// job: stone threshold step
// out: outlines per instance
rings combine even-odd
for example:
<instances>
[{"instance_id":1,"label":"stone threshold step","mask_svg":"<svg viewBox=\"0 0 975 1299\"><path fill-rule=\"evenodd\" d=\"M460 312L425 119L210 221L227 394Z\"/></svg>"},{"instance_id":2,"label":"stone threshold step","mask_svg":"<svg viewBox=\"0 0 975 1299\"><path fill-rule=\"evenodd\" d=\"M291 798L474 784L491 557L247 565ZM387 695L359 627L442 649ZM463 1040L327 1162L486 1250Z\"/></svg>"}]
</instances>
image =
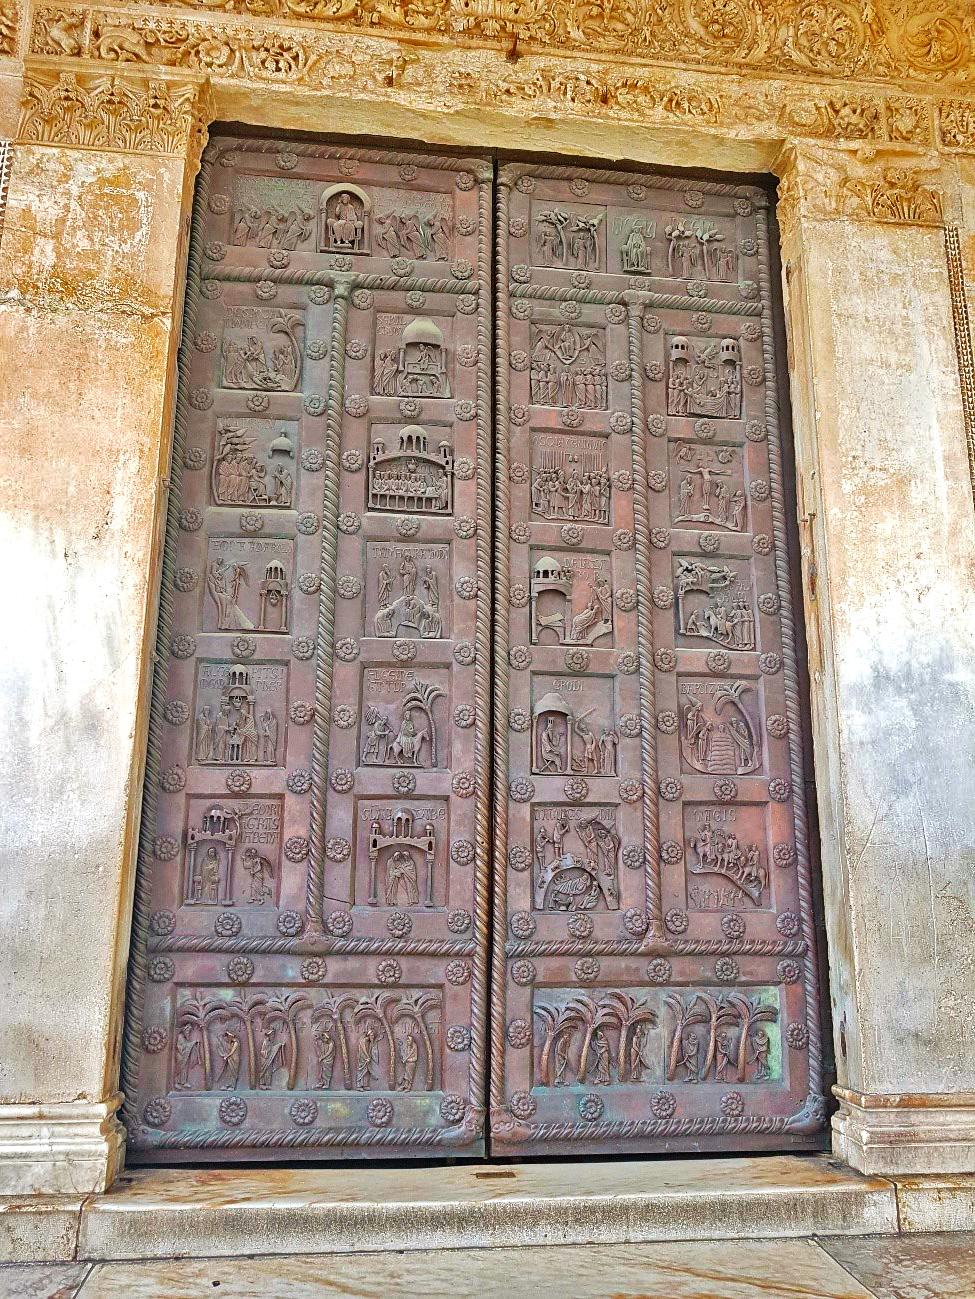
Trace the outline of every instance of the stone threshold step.
<instances>
[{"instance_id":1,"label":"stone threshold step","mask_svg":"<svg viewBox=\"0 0 975 1299\"><path fill-rule=\"evenodd\" d=\"M890 1180L863 1176L822 1155L381 1168L355 1165L326 1168L133 1169L125 1172L108 1193L71 1202L0 1201L0 1258L12 1261L35 1259L123 1260L554 1245L884 1233L898 1231L896 1191Z\"/></svg>"}]
</instances>

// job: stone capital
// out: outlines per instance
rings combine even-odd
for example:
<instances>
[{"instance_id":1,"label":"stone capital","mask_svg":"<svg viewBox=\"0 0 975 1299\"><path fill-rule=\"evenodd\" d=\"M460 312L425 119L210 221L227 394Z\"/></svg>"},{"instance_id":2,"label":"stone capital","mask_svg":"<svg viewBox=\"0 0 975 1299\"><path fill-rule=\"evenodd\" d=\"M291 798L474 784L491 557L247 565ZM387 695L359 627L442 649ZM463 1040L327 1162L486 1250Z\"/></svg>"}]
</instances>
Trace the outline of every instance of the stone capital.
<instances>
[{"instance_id":1,"label":"stone capital","mask_svg":"<svg viewBox=\"0 0 975 1299\"><path fill-rule=\"evenodd\" d=\"M136 71L68 70L53 59L32 59L26 63L17 140L23 144L46 144L107 152L140 153L186 158L195 171L206 142L208 124L213 115L213 102L208 78L183 74L175 76L154 70L151 75Z\"/></svg>"},{"instance_id":2,"label":"stone capital","mask_svg":"<svg viewBox=\"0 0 975 1299\"><path fill-rule=\"evenodd\" d=\"M938 156L893 149L857 148L803 141L786 143L773 167L779 178L778 218L786 247L801 220L827 221L840 219L905 226L944 227L946 217L945 179Z\"/></svg>"}]
</instances>

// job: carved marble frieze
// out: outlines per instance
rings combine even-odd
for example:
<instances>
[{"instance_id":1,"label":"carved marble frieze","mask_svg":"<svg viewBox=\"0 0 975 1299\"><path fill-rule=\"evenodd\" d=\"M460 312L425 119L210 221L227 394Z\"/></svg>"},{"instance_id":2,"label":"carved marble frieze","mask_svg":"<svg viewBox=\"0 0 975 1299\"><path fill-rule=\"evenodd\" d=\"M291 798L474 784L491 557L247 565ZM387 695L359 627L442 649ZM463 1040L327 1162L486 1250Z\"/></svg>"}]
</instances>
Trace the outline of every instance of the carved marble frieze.
<instances>
[{"instance_id":1,"label":"carved marble frieze","mask_svg":"<svg viewBox=\"0 0 975 1299\"><path fill-rule=\"evenodd\" d=\"M231 93L242 81L275 93L312 90L426 108L448 102L457 107L489 107L516 115L557 112L605 121L682 125L748 140L818 139L947 151L975 149L975 100L964 97L972 65L970 21L943 14L936 20L917 15L901 18L865 23L841 0L835 20L850 49L841 57L839 35L833 38L834 58L813 58L813 11L835 0L809 0L793 9L799 35L788 36L787 14L774 37L756 38L733 77L736 26L725 3L728 38L695 44L697 19L656 13L644 24L626 7L640 35L631 41L611 10L570 21L559 8L533 16L528 6L487 22L481 12L454 15L434 5L428 14L411 5L408 20L386 4L377 9L297 4L279 8L240 3L237 13L207 5L115 6L75 4L38 8L26 18L28 60L107 65L121 74L154 67L205 76ZM687 19L691 36L680 41L677 55L658 40L660 32ZM16 17L11 9L7 21L14 50ZM505 23L525 28L515 41ZM865 27L861 38L850 25Z\"/></svg>"},{"instance_id":2,"label":"carved marble frieze","mask_svg":"<svg viewBox=\"0 0 975 1299\"><path fill-rule=\"evenodd\" d=\"M903 0L875 0L869 6L849 0L643 0L611 0L595 9L579 0L535 0L478 4L463 0L307 0L228 0L220 8L248 19L301 22L336 31L377 33L400 41L434 40L459 46L500 49L510 56L549 49L571 56L602 54L737 73L787 74L853 80L936 82L965 85L975 80L975 20L965 0L927 0L919 5ZM168 6L180 22L185 11L212 9L206 0L179 0ZM64 34L60 39L68 46L78 37ZM59 10L47 10L57 25Z\"/></svg>"}]
</instances>

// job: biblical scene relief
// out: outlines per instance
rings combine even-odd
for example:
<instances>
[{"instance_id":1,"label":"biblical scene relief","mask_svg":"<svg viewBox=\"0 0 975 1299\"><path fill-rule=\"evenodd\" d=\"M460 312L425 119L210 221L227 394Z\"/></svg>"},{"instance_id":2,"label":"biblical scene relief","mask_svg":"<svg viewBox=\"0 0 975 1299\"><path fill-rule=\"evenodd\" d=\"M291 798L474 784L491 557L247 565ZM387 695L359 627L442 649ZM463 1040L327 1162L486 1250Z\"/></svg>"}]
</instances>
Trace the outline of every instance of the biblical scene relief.
<instances>
[{"instance_id":1,"label":"biblical scene relief","mask_svg":"<svg viewBox=\"0 0 975 1299\"><path fill-rule=\"evenodd\" d=\"M716 564L691 556L674 556L674 578L676 601L676 628L678 635L713 641L729 649L748 651L756 647L756 618L752 603L751 588L746 565L735 562Z\"/></svg>"},{"instance_id":2,"label":"biblical scene relief","mask_svg":"<svg viewBox=\"0 0 975 1299\"><path fill-rule=\"evenodd\" d=\"M682 764L685 768L709 774L744 775L758 770L763 762L756 705L756 688L753 683L741 680L732 681L684 677L679 680L680 730Z\"/></svg>"},{"instance_id":3,"label":"biblical scene relief","mask_svg":"<svg viewBox=\"0 0 975 1299\"><path fill-rule=\"evenodd\" d=\"M737 254L734 244L734 236L718 229L713 222L705 218L671 218L663 229L667 240L667 273L670 277L697 280L735 281L737 277Z\"/></svg>"},{"instance_id":4,"label":"biblical scene relief","mask_svg":"<svg viewBox=\"0 0 975 1299\"><path fill-rule=\"evenodd\" d=\"M451 391L448 370L448 347L441 325L427 317L412 318L380 312L376 321L375 371L373 381L375 394L383 396L450 397Z\"/></svg>"},{"instance_id":5,"label":"biblical scene relief","mask_svg":"<svg viewBox=\"0 0 975 1299\"><path fill-rule=\"evenodd\" d=\"M605 208L564 208L554 205L532 204L534 261L541 266L597 271L605 269Z\"/></svg>"},{"instance_id":6,"label":"biblical scene relief","mask_svg":"<svg viewBox=\"0 0 975 1299\"><path fill-rule=\"evenodd\" d=\"M226 310L222 346L222 387L229 389L248 389L289 392L298 389L301 369L301 343L299 335L305 327L302 314L281 309L241 307L231 307Z\"/></svg>"},{"instance_id":7,"label":"biblical scene relief","mask_svg":"<svg viewBox=\"0 0 975 1299\"><path fill-rule=\"evenodd\" d=\"M212 499L217 505L258 505L262 507L293 508L295 482L294 467L298 425L290 422L233 418L218 421L211 475Z\"/></svg>"},{"instance_id":8,"label":"biblical scene relief","mask_svg":"<svg viewBox=\"0 0 975 1299\"><path fill-rule=\"evenodd\" d=\"M181 996L177 1005L172 1060L174 1089L180 1091L433 1091L438 1085L438 1063L441 1049L442 997L438 990L424 989L367 992L337 987L329 988L195 990Z\"/></svg>"},{"instance_id":9,"label":"biblical scene relief","mask_svg":"<svg viewBox=\"0 0 975 1299\"><path fill-rule=\"evenodd\" d=\"M205 604L203 629L210 631L250 631L287 633L289 628L293 542L284 540L266 540L213 537L208 544L206 583L208 598Z\"/></svg>"},{"instance_id":10,"label":"biblical scene relief","mask_svg":"<svg viewBox=\"0 0 975 1299\"><path fill-rule=\"evenodd\" d=\"M451 242L453 230L453 212L451 198L448 194L387 189L376 189L373 193L375 208L374 253L391 258L405 258L417 260L449 261L451 256Z\"/></svg>"},{"instance_id":11,"label":"biblical scene relief","mask_svg":"<svg viewBox=\"0 0 975 1299\"><path fill-rule=\"evenodd\" d=\"M533 550L530 585L531 641L538 644L596 645L606 637L611 644L613 633L613 605L609 555L562 553L537 555Z\"/></svg>"},{"instance_id":12,"label":"biblical scene relief","mask_svg":"<svg viewBox=\"0 0 975 1299\"><path fill-rule=\"evenodd\" d=\"M657 224L654 219L641 216L618 216L614 221L613 233L618 242L622 272L629 274L649 274L655 271L652 259L652 245L657 229Z\"/></svg>"},{"instance_id":13,"label":"biblical scene relief","mask_svg":"<svg viewBox=\"0 0 975 1299\"><path fill-rule=\"evenodd\" d=\"M533 513L550 520L603 524L610 523L611 486L606 439L565 434L535 433L531 439L531 493Z\"/></svg>"},{"instance_id":14,"label":"biblical scene relief","mask_svg":"<svg viewBox=\"0 0 975 1299\"><path fill-rule=\"evenodd\" d=\"M394 433L391 442L381 435L374 424L368 466L368 505L370 509L407 513L450 514L452 507L453 466L453 450L450 441L442 440L433 448L431 435L424 427L409 425Z\"/></svg>"},{"instance_id":15,"label":"biblical scene relief","mask_svg":"<svg viewBox=\"0 0 975 1299\"><path fill-rule=\"evenodd\" d=\"M673 518L674 524L691 523L741 532L746 526L746 500L744 491L741 452L737 447L723 446L702 448L690 442L675 442L670 445Z\"/></svg>"},{"instance_id":16,"label":"biblical scene relief","mask_svg":"<svg viewBox=\"0 0 975 1299\"><path fill-rule=\"evenodd\" d=\"M366 889L365 901L368 905L401 908L443 906L446 895L446 842L447 830L446 803L438 800L426 802L412 800L391 804L362 799L357 806L357 865L359 873L358 896Z\"/></svg>"},{"instance_id":17,"label":"biblical scene relief","mask_svg":"<svg viewBox=\"0 0 975 1299\"><path fill-rule=\"evenodd\" d=\"M283 801L279 798L264 798L249 800L227 799L214 803L197 798L192 800L188 812L183 900L187 904L231 906L241 903L261 905L273 901L279 860Z\"/></svg>"},{"instance_id":18,"label":"biblical scene relief","mask_svg":"<svg viewBox=\"0 0 975 1299\"><path fill-rule=\"evenodd\" d=\"M287 692L287 667L282 664L223 664L200 661L197 668L197 709L194 726L194 759L198 764L276 765L278 761L279 718L285 715Z\"/></svg>"},{"instance_id":19,"label":"biblical scene relief","mask_svg":"<svg viewBox=\"0 0 975 1299\"><path fill-rule=\"evenodd\" d=\"M675 1083L758 1083L781 1079L782 1069L780 1032L777 1026L779 1018L778 992L773 988L750 989L748 993L710 988L675 991L663 997L666 1044L666 1080Z\"/></svg>"},{"instance_id":20,"label":"biblical scene relief","mask_svg":"<svg viewBox=\"0 0 975 1299\"><path fill-rule=\"evenodd\" d=\"M608 405L608 375L606 365L605 328L579 326L564 322L559 324L540 324L532 326L530 361L530 393L532 404L604 410Z\"/></svg>"},{"instance_id":21,"label":"biblical scene relief","mask_svg":"<svg viewBox=\"0 0 975 1299\"><path fill-rule=\"evenodd\" d=\"M751 804L733 807L689 805L684 808L685 857L688 874L688 896L691 907L696 910L730 910L768 905L768 871L764 863L761 845L765 839L764 813L760 805Z\"/></svg>"},{"instance_id":22,"label":"biblical scene relief","mask_svg":"<svg viewBox=\"0 0 975 1299\"><path fill-rule=\"evenodd\" d=\"M449 545L443 544L404 544L390 543L368 543L366 569L367 625L376 637L435 639L450 636L446 621L450 607Z\"/></svg>"},{"instance_id":23,"label":"biblical scene relief","mask_svg":"<svg viewBox=\"0 0 975 1299\"><path fill-rule=\"evenodd\" d=\"M609 677L557 677L534 675L532 681L532 771L540 775L582 774L592 776L617 774L619 734L616 728L613 695L613 679Z\"/></svg>"},{"instance_id":24,"label":"biblical scene relief","mask_svg":"<svg viewBox=\"0 0 975 1299\"><path fill-rule=\"evenodd\" d=\"M312 251L319 191L320 187L315 182L287 180L274 177L247 176L239 178L236 184L231 218L229 243L235 247L251 247L292 251Z\"/></svg>"},{"instance_id":25,"label":"biblical scene relief","mask_svg":"<svg viewBox=\"0 0 975 1299\"><path fill-rule=\"evenodd\" d=\"M357 186L349 184L336 184L324 189L319 201L318 244L320 250L343 254L361 254L370 252L370 217L372 206L371 198Z\"/></svg>"},{"instance_id":26,"label":"biblical scene relief","mask_svg":"<svg viewBox=\"0 0 975 1299\"><path fill-rule=\"evenodd\" d=\"M618 865L620 838L616 828L616 811L611 807L590 805L586 807L532 805L531 815L534 909L538 911L568 912L598 910L619 910Z\"/></svg>"},{"instance_id":27,"label":"biblical scene relief","mask_svg":"<svg viewBox=\"0 0 975 1299\"><path fill-rule=\"evenodd\" d=\"M446 748L449 731L446 714L449 673L441 669L428 669L420 673L407 669L378 667L364 669L362 683L362 720L360 757L363 765L372 766L436 769L448 766Z\"/></svg>"},{"instance_id":28,"label":"biblical scene relief","mask_svg":"<svg viewBox=\"0 0 975 1299\"><path fill-rule=\"evenodd\" d=\"M732 338L702 339L678 335L671 338L669 348L668 393L668 414L675 416L697 415L736 419L741 416L741 359L738 341Z\"/></svg>"},{"instance_id":29,"label":"biblical scene relief","mask_svg":"<svg viewBox=\"0 0 975 1299\"><path fill-rule=\"evenodd\" d=\"M534 1002L536 1085L548 1087L636 1084L663 1080L664 1054L658 1029L659 1013L647 996L618 990L581 995L570 990L551 989Z\"/></svg>"}]
</instances>

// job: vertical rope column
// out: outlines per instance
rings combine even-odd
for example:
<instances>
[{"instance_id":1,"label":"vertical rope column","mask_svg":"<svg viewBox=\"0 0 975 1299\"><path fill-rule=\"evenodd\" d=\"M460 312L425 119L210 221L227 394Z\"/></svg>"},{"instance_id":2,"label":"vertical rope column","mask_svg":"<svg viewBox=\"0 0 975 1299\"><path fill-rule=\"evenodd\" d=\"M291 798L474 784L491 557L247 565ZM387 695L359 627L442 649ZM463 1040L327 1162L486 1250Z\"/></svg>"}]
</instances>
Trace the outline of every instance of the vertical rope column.
<instances>
[{"instance_id":1,"label":"vertical rope column","mask_svg":"<svg viewBox=\"0 0 975 1299\"><path fill-rule=\"evenodd\" d=\"M492 395L491 391L492 347L491 240L493 167L486 167L479 179L477 281L479 288L477 320L477 532L476 536L477 606L475 636L474 692L475 698L475 770L486 775L490 772L491 708L492 535L491 530L492 494ZM489 968L488 951L491 929L491 877L493 861L490 788L487 780L476 790L475 825L474 934L476 949L471 987L471 1032L470 1097L472 1105L482 1108L488 1067L486 1023Z\"/></svg>"},{"instance_id":2,"label":"vertical rope column","mask_svg":"<svg viewBox=\"0 0 975 1299\"><path fill-rule=\"evenodd\" d=\"M643 370L640 333L643 313L643 304L627 294L629 361L631 380L632 452L635 549L635 582L637 593L638 648L641 712L641 758L644 788L644 861L648 923L646 942L663 939L661 874L660 870L658 784L654 697L653 626L651 592L651 555L647 476L646 417L642 377Z\"/></svg>"},{"instance_id":3,"label":"vertical rope column","mask_svg":"<svg viewBox=\"0 0 975 1299\"><path fill-rule=\"evenodd\" d=\"M508 213L510 179L502 169L498 176L495 272L498 285L496 323L497 357L495 383L496 417L494 495L495 538L494 557L495 600L494 653L494 937L492 948L492 1006L490 1111L503 1107L504 1093L504 1059L507 973L504 940L507 930L508 763L508 728L507 709L509 672L508 655L509 648L510 528L509 431L510 406L508 286L509 282Z\"/></svg>"},{"instance_id":4,"label":"vertical rope column","mask_svg":"<svg viewBox=\"0 0 975 1299\"><path fill-rule=\"evenodd\" d=\"M789 745L792 798L797 854L797 876L801 921L807 945L804 961L804 983L808 1037L809 1101L820 1096L822 1088L822 1040L819 1013L819 979L813 944L814 920L803 765L802 760L800 694L796 654L796 639L787 556L787 536L785 523L778 399L775 381L774 345L769 310L771 295L767 218L765 212L758 212L757 218L760 301L764 304L761 316L763 359L766 378L765 407L774 543L774 562L780 607L785 703L789 727Z\"/></svg>"},{"instance_id":5,"label":"vertical rope column","mask_svg":"<svg viewBox=\"0 0 975 1299\"><path fill-rule=\"evenodd\" d=\"M200 296L200 269L214 154L204 156L197 186L189 243L182 335L177 358L177 398L174 415L167 517L161 567L153 677L151 691L142 811L127 980L126 1008L121 1067L121 1085L128 1099L126 1109L134 1102L138 1081L148 961L147 945L151 905L153 848L159 799L158 779L163 736L163 712L168 683L169 655L174 622L174 578L180 533L178 523L181 506L181 485L188 426L187 408L194 327ZM126 1121L131 1123L134 1117L128 1113Z\"/></svg>"},{"instance_id":6,"label":"vertical rope column","mask_svg":"<svg viewBox=\"0 0 975 1299\"><path fill-rule=\"evenodd\" d=\"M310 843L306 901L306 921L309 931L320 933L323 925L326 790L333 678L332 654L335 617L335 590L338 535L340 451L342 430L345 363L345 341L350 297L354 280L336 276L330 339L330 361L327 400L320 575L320 594L316 652L315 711L312 745Z\"/></svg>"},{"instance_id":7,"label":"vertical rope column","mask_svg":"<svg viewBox=\"0 0 975 1299\"><path fill-rule=\"evenodd\" d=\"M945 241L948 277L961 391L962 406L971 483L975 494L975 357L973 351L972 334L958 226L950 224L945 227Z\"/></svg>"}]
</instances>

